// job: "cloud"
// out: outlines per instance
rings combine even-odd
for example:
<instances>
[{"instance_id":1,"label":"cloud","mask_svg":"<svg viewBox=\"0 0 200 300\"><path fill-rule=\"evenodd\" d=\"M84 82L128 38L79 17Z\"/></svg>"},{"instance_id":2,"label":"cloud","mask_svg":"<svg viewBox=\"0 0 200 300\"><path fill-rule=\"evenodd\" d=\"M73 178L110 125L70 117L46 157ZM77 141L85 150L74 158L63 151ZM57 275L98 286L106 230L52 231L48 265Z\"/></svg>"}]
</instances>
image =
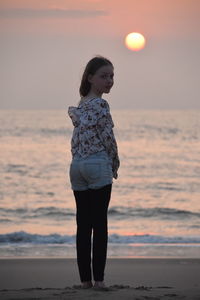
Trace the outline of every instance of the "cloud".
<instances>
[{"instance_id":1,"label":"cloud","mask_svg":"<svg viewBox=\"0 0 200 300\"><path fill-rule=\"evenodd\" d=\"M39 9L41 10L35 9L26 9L28 8L23 9L19 9L15 8L17 9L4 9L0 10L0 18L41 18L45 17L52 18L90 18L104 16L108 15L108 12L103 10L82 10L72 9L68 10L64 9Z\"/></svg>"}]
</instances>

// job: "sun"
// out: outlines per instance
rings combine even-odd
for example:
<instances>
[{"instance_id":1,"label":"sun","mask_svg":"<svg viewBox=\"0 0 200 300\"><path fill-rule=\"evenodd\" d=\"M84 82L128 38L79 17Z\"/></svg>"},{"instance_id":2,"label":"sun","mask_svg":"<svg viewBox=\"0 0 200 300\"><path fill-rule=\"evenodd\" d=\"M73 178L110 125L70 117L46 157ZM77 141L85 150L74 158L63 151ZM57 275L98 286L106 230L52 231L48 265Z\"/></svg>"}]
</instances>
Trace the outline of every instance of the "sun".
<instances>
[{"instance_id":1,"label":"sun","mask_svg":"<svg viewBox=\"0 0 200 300\"><path fill-rule=\"evenodd\" d=\"M128 49L135 51L139 51L144 48L146 43L145 39L143 35L137 32L131 32L133 33L129 33L126 37L125 40L125 44Z\"/></svg>"}]
</instances>

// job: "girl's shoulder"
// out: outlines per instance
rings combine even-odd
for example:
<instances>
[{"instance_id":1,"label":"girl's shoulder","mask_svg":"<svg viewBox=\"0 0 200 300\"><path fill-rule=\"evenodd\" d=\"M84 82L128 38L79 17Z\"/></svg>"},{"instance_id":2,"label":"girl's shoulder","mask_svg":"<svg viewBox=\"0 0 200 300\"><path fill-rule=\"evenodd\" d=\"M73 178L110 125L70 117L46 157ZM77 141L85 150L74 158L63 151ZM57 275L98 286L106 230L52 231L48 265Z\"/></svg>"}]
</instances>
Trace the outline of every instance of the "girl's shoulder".
<instances>
[{"instance_id":1,"label":"girl's shoulder","mask_svg":"<svg viewBox=\"0 0 200 300\"><path fill-rule=\"evenodd\" d=\"M105 99L101 98L95 98L90 101L91 105L97 108L101 109L105 108L103 109L109 109L109 105L107 101Z\"/></svg>"},{"instance_id":2,"label":"girl's shoulder","mask_svg":"<svg viewBox=\"0 0 200 300\"><path fill-rule=\"evenodd\" d=\"M94 98L87 101L83 102L79 105L80 112L83 117L90 115L93 116L99 117L99 118L104 115L107 115L110 111L108 103L105 99L99 98Z\"/></svg>"}]
</instances>

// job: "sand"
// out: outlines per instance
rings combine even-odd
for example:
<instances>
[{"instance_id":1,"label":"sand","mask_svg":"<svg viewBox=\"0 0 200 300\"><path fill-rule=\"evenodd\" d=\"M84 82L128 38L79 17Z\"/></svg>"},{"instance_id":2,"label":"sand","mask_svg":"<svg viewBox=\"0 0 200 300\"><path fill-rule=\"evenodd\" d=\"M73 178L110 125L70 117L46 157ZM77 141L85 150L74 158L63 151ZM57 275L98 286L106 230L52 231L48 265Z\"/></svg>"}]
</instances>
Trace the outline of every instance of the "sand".
<instances>
[{"instance_id":1,"label":"sand","mask_svg":"<svg viewBox=\"0 0 200 300\"><path fill-rule=\"evenodd\" d=\"M108 259L106 269L105 281L109 290L100 291L92 289L83 290L73 286L80 284L76 261L75 259L55 258L43 259L34 259L0 259L0 300L9 299L72 299L77 300L92 299L107 300L105 299L119 300L138 300L179 299L200 300L200 259L143 259L139 258L129 259Z\"/></svg>"}]
</instances>

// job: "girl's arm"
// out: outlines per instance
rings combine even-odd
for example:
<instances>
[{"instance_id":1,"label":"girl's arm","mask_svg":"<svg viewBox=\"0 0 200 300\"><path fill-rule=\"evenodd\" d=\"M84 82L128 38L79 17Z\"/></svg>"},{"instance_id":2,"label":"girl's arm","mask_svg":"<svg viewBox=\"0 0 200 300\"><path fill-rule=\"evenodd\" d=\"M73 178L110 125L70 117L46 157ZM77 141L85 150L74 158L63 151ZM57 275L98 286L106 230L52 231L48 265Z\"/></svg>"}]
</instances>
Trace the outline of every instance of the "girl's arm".
<instances>
[{"instance_id":1,"label":"girl's arm","mask_svg":"<svg viewBox=\"0 0 200 300\"><path fill-rule=\"evenodd\" d=\"M118 155L118 150L116 140L113 131L114 124L113 123L108 103L105 101L100 115L101 115L97 123L97 131L100 139L105 148L105 149L109 156L112 161L112 164L113 176L116 180L118 176L117 172L120 164L120 163Z\"/></svg>"}]
</instances>

